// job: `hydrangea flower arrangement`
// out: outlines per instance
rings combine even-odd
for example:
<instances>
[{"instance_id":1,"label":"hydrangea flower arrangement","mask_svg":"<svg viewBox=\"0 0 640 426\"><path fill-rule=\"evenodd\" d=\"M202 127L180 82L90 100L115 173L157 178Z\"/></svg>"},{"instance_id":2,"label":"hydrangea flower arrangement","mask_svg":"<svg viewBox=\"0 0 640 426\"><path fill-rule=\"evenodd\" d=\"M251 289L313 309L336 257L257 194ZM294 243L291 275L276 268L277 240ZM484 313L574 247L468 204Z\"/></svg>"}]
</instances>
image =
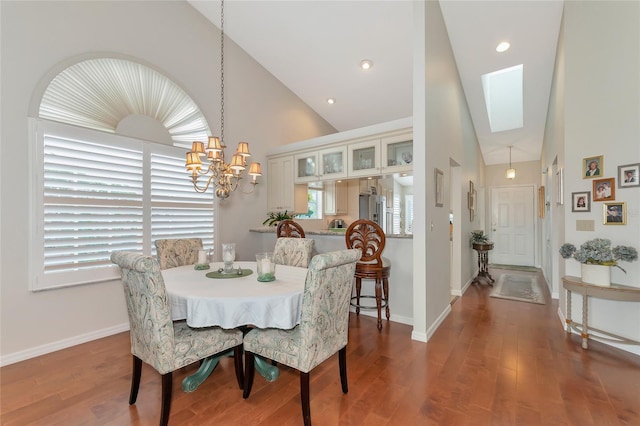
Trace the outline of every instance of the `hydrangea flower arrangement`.
<instances>
[{"instance_id":1,"label":"hydrangea flower arrangement","mask_svg":"<svg viewBox=\"0 0 640 426\"><path fill-rule=\"evenodd\" d=\"M607 239L596 238L583 243L578 250L573 244L567 243L561 246L559 252L564 259L573 258L579 262L585 264L611 266L615 266L626 273L626 271L618 265L618 261L632 262L638 259L638 253L635 248L628 246L620 246L611 247L611 241Z\"/></svg>"}]
</instances>

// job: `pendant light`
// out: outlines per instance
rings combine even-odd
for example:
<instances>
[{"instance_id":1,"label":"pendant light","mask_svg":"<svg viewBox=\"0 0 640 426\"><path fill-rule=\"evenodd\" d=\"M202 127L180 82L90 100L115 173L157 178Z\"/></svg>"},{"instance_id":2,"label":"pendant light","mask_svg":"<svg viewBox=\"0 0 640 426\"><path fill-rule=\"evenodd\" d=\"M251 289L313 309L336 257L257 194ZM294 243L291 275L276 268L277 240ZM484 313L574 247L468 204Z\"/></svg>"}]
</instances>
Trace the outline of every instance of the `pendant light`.
<instances>
[{"instance_id":1,"label":"pendant light","mask_svg":"<svg viewBox=\"0 0 640 426\"><path fill-rule=\"evenodd\" d=\"M515 178L516 174L516 169L512 167L511 161L511 157L512 145L510 145L509 148L509 167L506 171L506 178L511 180Z\"/></svg>"}]
</instances>

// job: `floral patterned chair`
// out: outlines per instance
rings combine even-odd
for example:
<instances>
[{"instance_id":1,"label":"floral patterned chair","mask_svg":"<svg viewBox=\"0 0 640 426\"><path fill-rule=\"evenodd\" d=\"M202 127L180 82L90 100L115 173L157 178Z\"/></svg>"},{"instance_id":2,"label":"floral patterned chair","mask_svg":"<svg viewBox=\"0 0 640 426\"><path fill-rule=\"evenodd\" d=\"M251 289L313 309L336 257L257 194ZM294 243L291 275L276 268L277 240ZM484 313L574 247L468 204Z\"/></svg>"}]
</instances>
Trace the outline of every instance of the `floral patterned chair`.
<instances>
[{"instance_id":1,"label":"floral patterned chair","mask_svg":"<svg viewBox=\"0 0 640 426\"><path fill-rule=\"evenodd\" d=\"M278 264L301 267L308 267L309 263L312 259L315 246L315 242L313 239L299 238L282 237L277 238L274 250L274 262Z\"/></svg>"},{"instance_id":2,"label":"floral patterned chair","mask_svg":"<svg viewBox=\"0 0 640 426\"><path fill-rule=\"evenodd\" d=\"M111 261L120 266L130 325L131 349L133 357L133 366L131 388L129 402L132 406L136 401L140 382L143 361L162 374L162 397L160 425L167 425L170 413L172 389L172 372L190 364L230 349L234 349L236 378L241 389L244 383L242 364L242 347L243 333L238 330L226 330L216 327L197 329L188 327L186 322L173 322L164 283L157 260L153 257L131 252L112 252Z\"/></svg>"},{"instance_id":3,"label":"floral patterned chair","mask_svg":"<svg viewBox=\"0 0 640 426\"><path fill-rule=\"evenodd\" d=\"M167 269L180 266L197 264L198 250L203 250L203 244L201 238L186 238L184 239L160 239L155 241L155 243L160 269Z\"/></svg>"},{"instance_id":4,"label":"floral patterned chair","mask_svg":"<svg viewBox=\"0 0 640 426\"><path fill-rule=\"evenodd\" d=\"M343 394L348 392L346 364L346 347L348 340L349 305L356 262L361 258L361 252L357 248L316 255L311 261L306 278L301 310L301 323L291 330L271 329L253 329L246 334L244 339L245 359L245 379L243 396L246 400L250 394L254 375L254 354L265 357L300 371L301 401L304 424L311 425L309 393L309 372L338 351L339 367Z\"/></svg>"}]
</instances>

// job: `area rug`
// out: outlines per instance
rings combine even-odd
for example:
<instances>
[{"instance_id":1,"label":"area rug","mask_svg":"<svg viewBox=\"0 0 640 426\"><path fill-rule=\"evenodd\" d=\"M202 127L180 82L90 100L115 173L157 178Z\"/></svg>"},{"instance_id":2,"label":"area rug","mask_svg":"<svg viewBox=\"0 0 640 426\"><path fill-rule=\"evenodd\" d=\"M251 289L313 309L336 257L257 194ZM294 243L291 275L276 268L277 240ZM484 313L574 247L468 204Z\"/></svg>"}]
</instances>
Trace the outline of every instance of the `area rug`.
<instances>
[{"instance_id":1,"label":"area rug","mask_svg":"<svg viewBox=\"0 0 640 426\"><path fill-rule=\"evenodd\" d=\"M515 265L493 264L489 264L489 268L493 269L514 270L518 271L537 272L539 271L539 269L534 267L528 266Z\"/></svg>"},{"instance_id":2,"label":"area rug","mask_svg":"<svg viewBox=\"0 0 640 426\"><path fill-rule=\"evenodd\" d=\"M536 276L505 274L501 274L490 295L492 297L534 303L541 304L545 304L545 298L541 287Z\"/></svg>"}]
</instances>

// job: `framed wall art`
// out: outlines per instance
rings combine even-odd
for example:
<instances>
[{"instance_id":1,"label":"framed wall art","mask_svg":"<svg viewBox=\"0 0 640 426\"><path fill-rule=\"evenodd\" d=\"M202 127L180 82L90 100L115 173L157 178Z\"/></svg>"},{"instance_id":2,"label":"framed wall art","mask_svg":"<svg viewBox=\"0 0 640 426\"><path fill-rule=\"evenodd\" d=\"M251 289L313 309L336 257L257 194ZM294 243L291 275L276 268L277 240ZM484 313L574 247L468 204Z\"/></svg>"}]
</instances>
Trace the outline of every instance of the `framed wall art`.
<instances>
[{"instance_id":1,"label":"framed wall art","mask_svg":"<svg viewBox=\"0 0 640 426\"><path fill-rule=\"evenodd\" d=\"M626 165L618 166L618 188L636 187L640 185L640 162L635 164L630 164Z\"/></svg>"},{"instance_id":2,"label":"framed wall art","mask_svg":"<svg viewBox=\"0 0 640 426\"><path fill-rule=\"evenodd\" d=\"M444 184L443 179L444 181L444 176L442 171L436 168L435 170L434 177L435 204L436 207L443 207L443 198Z\"/></svg>"},{"instance_id":3,"label":"framed wall art","mask_svg":"<svg viewBox=\"0 0 640 426\"><path fill-rule=\"evenodd\" d=\"M545 187L541 185L538 189L538 214L539 218L544 218L545 214Z\"/></svg>"},{"instance_id":4,"label":"framed wall art","mask_svg":"<svg viewBox=\"0 0 640 426\"><path fill-rule=\"evenodd\" d=\"M583 158L583 179L593 178L602 176L604 173L604 161L602 155L598 156Z\"/></svg>"},{"instance_id":5,"label":"framed wall art","mask_svg":"<svg viewBox=\"0 0 640 426\"><path fill-rule=\"evenodd\" d=\"M625 202L612 202L608 203L603 203L603 221L604 225L626 225L627 221L627 211Z\"/></svg>"},{"instance_id":6,"label":"framed wall art","mask_svg":"<svg viewBox=\"0 0 640 426\"><path fill-rule=\"evenodd\" d=\"M572 203L572 212L591 212L591 193L588 191L585 192L573 192L571 197Z\"/></svg>"},{"instance_id":7,"label":"framed wall art","mask_svg":"<svg viewBox=\"0 0 640 426\"><path fill-rule=\"evenodd\" d=\"M593 201L611 201L615 200L615 178L605 178L603 179L595 179L593 182Z\"/></svg>"}]
</instances>

